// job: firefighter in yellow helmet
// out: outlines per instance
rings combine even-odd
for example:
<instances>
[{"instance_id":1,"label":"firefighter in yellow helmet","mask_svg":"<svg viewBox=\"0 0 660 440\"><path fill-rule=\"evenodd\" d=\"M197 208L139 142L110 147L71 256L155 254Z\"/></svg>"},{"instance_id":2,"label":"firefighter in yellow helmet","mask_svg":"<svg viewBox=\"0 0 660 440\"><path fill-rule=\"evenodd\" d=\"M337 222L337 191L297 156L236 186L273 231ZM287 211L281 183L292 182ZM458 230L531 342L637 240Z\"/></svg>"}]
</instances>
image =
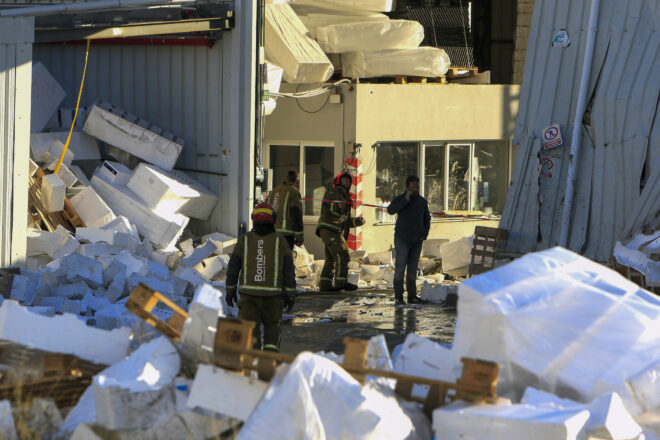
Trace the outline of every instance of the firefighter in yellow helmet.
<instances>
[{"instance_id":1,"label":"firefighter in yellow helmet","mask_svg":"<svg viewBox=\"0 0 660 440\"><path fill-rule=\"evenodd\" d=\"M289 312L293 306L296 291L295 270L291 251L284 236L274 230L275 214L272 207L264 202L255 207L252 217L254 224L253 230L241 236L238 240L228 265L226 284L226 302L231 308L237 301L239 309L238 318L257 323L254 333L255 348L261 348L261 323L264 327L263 349L276 351L280 349L282 313L284 307ZM237 293L240 289L240 300Z\"/></svg>"},{"instance_id":2,"label":"firefighter in yellow helmet","mask_svg":"<svg viewBox=\"0 0 660 440\"><path fill-rule=\"evenodd\" d=\"M303 210L301 194L297 187L299 180L298 172L293 170L288 172L287 179L274 189L270 194L267 201L273 208L276 213L275 229L285 236L291 249L293 249L294 245L302 246L304 241L303 226Z\"/></svg>"},{"instance_id":3,"label":"firefighter in yellow helmet","mask_svg":"<svg viewBox=\"0 0 660 440\"><path fill-rule=\"evenodd\" d=\"M325 246L325 262L319 282L319 291L356 291L357 286L347 281L348 273L348 265L350 258L346 237L350 228L362 226L365 222L362 217L351 217L351 211L352 203L349 191L352 184L352 176L348 173L343 173L337 176L334 186L325 194L321 210L321 214L317 226L316 233L322 240Z\"/></svg>"}]
</instances>

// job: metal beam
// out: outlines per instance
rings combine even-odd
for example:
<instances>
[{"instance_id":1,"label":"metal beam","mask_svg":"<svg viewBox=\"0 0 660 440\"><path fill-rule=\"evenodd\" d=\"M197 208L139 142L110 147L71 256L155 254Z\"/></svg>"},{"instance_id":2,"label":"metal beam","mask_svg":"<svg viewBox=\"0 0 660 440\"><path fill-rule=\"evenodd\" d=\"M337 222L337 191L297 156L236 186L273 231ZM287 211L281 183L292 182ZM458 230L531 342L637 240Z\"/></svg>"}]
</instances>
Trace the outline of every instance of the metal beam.
<instances>
[{"instance_id":1,"label":"metal beam","mask_svg":"<svg viewBox=\"0 0 660 440\"><path fill-rule=\"evenodd\" d=\"M206 32L220 31L231 28L232 25L231 18L215 18L213 19L197 19L168 22L162 22L131 24L112 27L97 27L85 29L51 30L38 30L35 34L35 42L40 43L77 40L140 37L175 34Z\"/></svg>"}]
</instances>

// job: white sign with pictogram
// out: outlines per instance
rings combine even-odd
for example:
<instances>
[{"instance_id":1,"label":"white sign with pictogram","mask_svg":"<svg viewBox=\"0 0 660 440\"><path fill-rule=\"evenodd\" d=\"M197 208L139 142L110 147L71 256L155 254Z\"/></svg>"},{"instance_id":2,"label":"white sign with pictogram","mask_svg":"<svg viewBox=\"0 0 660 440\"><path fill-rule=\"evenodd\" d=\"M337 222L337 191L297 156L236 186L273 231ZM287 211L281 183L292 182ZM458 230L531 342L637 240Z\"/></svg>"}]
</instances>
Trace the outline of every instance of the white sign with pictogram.
<instances>
[{"instance_id":1,"label":"white sign with pictogram","mask_svg":"<svg viewBox=\"0 0 660 440\"><path fill-rule=\"evenodd\" d=\"M554 148L562 145L563 142L560 129L559 124L555 124L550 126L543 130L542 138L544 150Z\"/></svg>"}]
</instances>

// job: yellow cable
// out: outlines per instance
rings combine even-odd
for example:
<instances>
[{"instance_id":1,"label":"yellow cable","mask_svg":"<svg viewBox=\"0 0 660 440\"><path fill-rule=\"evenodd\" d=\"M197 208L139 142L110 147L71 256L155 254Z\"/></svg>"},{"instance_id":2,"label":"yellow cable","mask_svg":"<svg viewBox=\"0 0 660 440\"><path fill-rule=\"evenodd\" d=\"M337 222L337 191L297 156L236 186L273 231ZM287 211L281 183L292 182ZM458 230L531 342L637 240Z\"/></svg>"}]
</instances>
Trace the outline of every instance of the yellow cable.
<instances>
[{"instance_id":1,"label":"yellow cable","mask_svg":"<svg viewBox=\"0 0 660 440\"><path fill-rule=\"evenodd\" d=\"M55 174L58 174L59 171L69 146L72 134L76 121L84 83L85 79L88 58L90 45L91 40L87 40L86 48L84 68L75 110L74 116L67 139L55 170Z\"/></svg>"}]
</instances>

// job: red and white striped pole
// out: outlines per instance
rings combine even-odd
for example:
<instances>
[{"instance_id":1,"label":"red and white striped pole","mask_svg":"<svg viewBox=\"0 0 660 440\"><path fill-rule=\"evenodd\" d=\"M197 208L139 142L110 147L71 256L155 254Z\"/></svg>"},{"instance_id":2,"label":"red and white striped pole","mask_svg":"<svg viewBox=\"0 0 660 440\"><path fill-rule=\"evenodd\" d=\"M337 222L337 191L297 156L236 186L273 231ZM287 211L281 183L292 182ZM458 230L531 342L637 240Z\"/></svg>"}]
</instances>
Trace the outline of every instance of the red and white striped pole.
<instances>
[{"instance_id":1,"label":"red and white striped pole","mask_svg":"<svg viewBox=\"0 0 660 440\"><path fill-rule=\"evenodd\" d=\"M363 176L362 163L362 158L353 158L348 158L347 161L348 169L352 176L352 183L355 188L352 198L353 202L362 202L362 180ZM360 250L362 247L362 234L361 227L350 229L347 245L352 250ZM360 217L362 213L361 205L355 205L355 217Z\"/></svg>"}]
</instances>

